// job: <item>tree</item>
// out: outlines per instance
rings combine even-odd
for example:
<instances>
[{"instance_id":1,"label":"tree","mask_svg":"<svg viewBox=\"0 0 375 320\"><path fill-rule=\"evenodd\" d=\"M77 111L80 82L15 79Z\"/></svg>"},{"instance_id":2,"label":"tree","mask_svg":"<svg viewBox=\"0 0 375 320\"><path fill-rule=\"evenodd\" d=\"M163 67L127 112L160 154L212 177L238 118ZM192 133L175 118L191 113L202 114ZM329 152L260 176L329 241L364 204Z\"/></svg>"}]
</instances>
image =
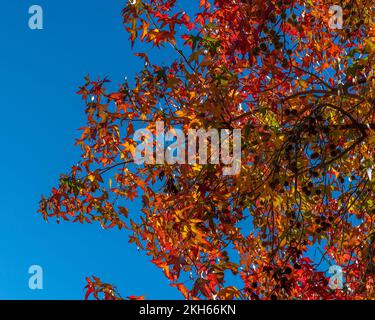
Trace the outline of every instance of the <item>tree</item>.
<instances>
[{"instance_id":1,"label":"tree","mask_svg":"<svg viewBox=\"0 0 375 320\"><path fill-rule=\"evenodd\" d=\"M83 150L81 161L67 174L60 177L59 184L48 198L42 197L39 210L45 219L52 218L84 223L98 222L105 228L116 227L130 231L129 240L147 253L175 287L188 299L374 299L374 183L372 176L374 149L374 29L370 1L350 0L339 1L344 16L342 29L330 29L331 14L329 1L256 0L252 1L201 0L195 13L188 15L175 0L137 0L128 2L122 13L132 44L137 40L151 44L156 51L172 45L175 55L168 66L154 65L146 53L135 53L146 63L131 86L126 82L115 92L107 90L108 79L91 80L88 76L79 92L86 104L87 122L77 143ZM181 127L186 134L189 128L242 130L241 172L231 176L222 175L223 164L148 164L141 166L133 164L137 142L133 139L134 129L142 126L155 133L157 121L162 121L167 129ZM103 292L108 300L121 298L112 286L94 278L88 280L87 295ZM344 287L336 289L329 285L329 275L322 270L323 263L340 266L345 277ZM126 200L142 197L143 206L140 214L129 217ZM315 249L322 252L316 260L308 252ZM233 284L228 277L228 271L237 277Z\"/></svg>"}]
</instances>

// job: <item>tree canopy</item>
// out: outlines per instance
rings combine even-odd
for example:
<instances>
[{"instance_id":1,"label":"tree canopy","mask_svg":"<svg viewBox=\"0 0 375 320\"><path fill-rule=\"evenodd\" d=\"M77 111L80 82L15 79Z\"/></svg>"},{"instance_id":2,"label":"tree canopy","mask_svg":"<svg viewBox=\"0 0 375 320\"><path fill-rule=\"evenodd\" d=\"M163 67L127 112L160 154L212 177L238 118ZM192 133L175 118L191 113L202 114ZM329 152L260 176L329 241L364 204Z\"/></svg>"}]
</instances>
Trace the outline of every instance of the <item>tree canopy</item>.
<instances>
[{"instance_id":1,"label":"tree canopy","mask_svg":"<svg viewBox=\"0 0 375 320\"><path fill-rule=\"evenodd\" d=\"M144 68L138 72L132 85L125 81L114 92L108 89L108 79L91 80L88 76L78 92L86 104L87 121L76 144L82 148L81 159L68 174L62 175L50 196L41 198L40 211L44 218L86 223L98 222L106 230L115 227L128 231L129 241L145 252L186 299L374 299L374 181L372 175L374 164L374 25L370 0L338 0L343 12L342 29L330 27L330 1L314 0L241 0L191 1L194 12L173 0L134 0L127 3L121 15L132 44L139 41L160 51L172 46L174 54L167 65L156 65L145 52L134 53L144 60ZM133 138L134 131L141 126L155 133L157 121L163 121L167 129L241 129L241 171L235 175L223 175L223 164L172 164L162 163L135 165L133 161L137 143ZM114 287L95 277L88 278L87 296L93 293L96 298L122 299ZM345 279L344 287L337 289L329 287L329 275L321 269L323 264L341 266ZM142 211L129 213L129 200L142 199ZM309 252L315 249L320 252L315 260Z\"/></svg>"}]
</instances>

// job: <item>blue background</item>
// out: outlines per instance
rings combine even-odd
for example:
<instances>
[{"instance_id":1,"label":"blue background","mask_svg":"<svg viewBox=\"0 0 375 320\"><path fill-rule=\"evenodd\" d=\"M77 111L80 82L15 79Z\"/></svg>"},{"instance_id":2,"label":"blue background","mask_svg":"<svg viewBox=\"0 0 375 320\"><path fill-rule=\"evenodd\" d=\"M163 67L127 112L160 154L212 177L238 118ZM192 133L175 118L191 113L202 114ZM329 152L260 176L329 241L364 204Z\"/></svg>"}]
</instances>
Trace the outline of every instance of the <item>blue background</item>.
<instances>
[{"instance_id":1,"label":"blue background","mask_svg":"<svg viewBox=\"0 0 375 320\"><path fill-rule=\"evenodd\" d=\"M88 73L92 78L108 76L114 84L122 83L125 75L131 78L142 66L142 61L133 55L130 47L127 34L122 25L121 10L127 1L89 0L41 1L36 2L25 0L7 0L1 2L0 33L1 46L0 55L0 100L1 122L0 128L1 146L0 168L1 172L0 195L0 299L84 299L85 276L96 275L106 282L115 284L123 296L130 295L145 295L149 299L166 299L183 298L175 288L170 287L162 272L153 265L145 254L138 252L134 245L128 243L126 232L103 231L98 224L88 225L65 223L57 225L55 221L46 222L36 213L41 194L48 195L52 187L56 185L60 173L68 172L71 165L78 161L80 153L79 147L74 147L74 139L79 137L78 128L85 124L84 103L76 93L78 86L84 83L83 77ZM44 30L32 30L28 28L29 7L35 4L41 5L44 11ZM42 266L44 273L44 290L30 290L28 286L29 277L28 268L34 264ZM169 59L167 53L158 57L160 63L167 63Z\"/></svg>"}]
</instances>

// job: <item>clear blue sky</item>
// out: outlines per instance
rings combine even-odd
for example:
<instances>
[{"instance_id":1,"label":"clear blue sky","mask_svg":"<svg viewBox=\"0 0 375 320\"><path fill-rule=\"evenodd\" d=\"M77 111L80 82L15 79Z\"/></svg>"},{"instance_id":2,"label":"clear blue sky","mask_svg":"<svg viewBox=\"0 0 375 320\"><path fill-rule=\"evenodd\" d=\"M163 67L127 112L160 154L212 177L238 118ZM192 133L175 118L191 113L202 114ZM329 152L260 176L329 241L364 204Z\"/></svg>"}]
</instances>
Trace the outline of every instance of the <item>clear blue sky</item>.
<instances>
[{"instance_id":1,"label":"clear blue sky","mask_svg":"<svg viewBox=\"0 0 375 320\"><path fill-rule=\"evenodd\" d=\"M0 299L82 299L84 295L85 276L97 275L107 282L115 284L123 295L144 295L148 298L174 299L183 297L175 289L170 287L164 275L152 264L144 253L138 253L134 245L128 244L126 233L114 231L104 231L97 225L84 225L68 223L58 225L53 221L46 223L36 212L41 194L48 194L61 173L68 171L71 165L77 162L81 150L73 146L75 138L79 136L77 129L84 124L84 106L79 96L74 94L88 72L92 77L107 76L116 84L121 82L124 76L132 77L142 66L139 58L133 56L128 41L128 37L121 24L121 8L127 1L89 0L42 1L16 0L3 0L1 4L0 33L1 46L0 55L0 106L2 122L0 126L1 146L0 166L1 170L0 197L1 201L0 214ZM44 12L44 31L33 31L28 28L28 8L34 4L42 5ZM30 290L28 286L28 267L35 264L42 266L44 271L44 290ZM158 62L168 62L168 56L161 55Z\"/></svg>"}]
</instances>

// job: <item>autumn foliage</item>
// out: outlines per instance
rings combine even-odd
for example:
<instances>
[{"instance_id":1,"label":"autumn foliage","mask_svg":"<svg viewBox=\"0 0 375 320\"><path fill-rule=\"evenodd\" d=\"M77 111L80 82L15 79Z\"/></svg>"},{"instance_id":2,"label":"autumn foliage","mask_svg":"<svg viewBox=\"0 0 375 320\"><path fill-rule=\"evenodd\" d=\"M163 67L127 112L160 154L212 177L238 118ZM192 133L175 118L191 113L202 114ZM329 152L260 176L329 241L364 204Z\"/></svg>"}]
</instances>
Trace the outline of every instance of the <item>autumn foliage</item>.
<instances>
[{"instance_id":1,"label":"autumn foliage","mask_svg":"<svg viewBox=\"0 0 375 320\"><path fill-rule=\"evenodd\" d=\"M123 21L132 43L140 41L162 52L171 46L174 52L169 65L157 66L146 53L135 53L145 63L131 85L124 81L116 92L108 89L108 79L92 80L88 77L78 92L86 104L87 122L77 143L82 149L82 157L69 174L63 175L49 197L42 197L40 211L44 218L86 223L99 222L102 227L123 229L129 240L145 252L186 299L374 299L374 181L372 174L374 163L374 101L374 26L370 0L337 1L344 13L342 30L328 27L330 1L244 0L190 1L188 5L172 0L138 0L125 2ZM193 165L161 164L137 166L132 162L136 143L132 138L135 128L144 127L154 132L156 121L163 121L166 128L179 127L186 132L189 128L242 129L242 153L241 172L234 176L222 175L222 164ZM121 299L114 287L94 278L88 279L87 297L94 293L96 298ZM345 282L342 289L329 288L328 265L342 266ZM142 212L128 212L131 200L142 198Z\"/></svg>"}]
</instances>

